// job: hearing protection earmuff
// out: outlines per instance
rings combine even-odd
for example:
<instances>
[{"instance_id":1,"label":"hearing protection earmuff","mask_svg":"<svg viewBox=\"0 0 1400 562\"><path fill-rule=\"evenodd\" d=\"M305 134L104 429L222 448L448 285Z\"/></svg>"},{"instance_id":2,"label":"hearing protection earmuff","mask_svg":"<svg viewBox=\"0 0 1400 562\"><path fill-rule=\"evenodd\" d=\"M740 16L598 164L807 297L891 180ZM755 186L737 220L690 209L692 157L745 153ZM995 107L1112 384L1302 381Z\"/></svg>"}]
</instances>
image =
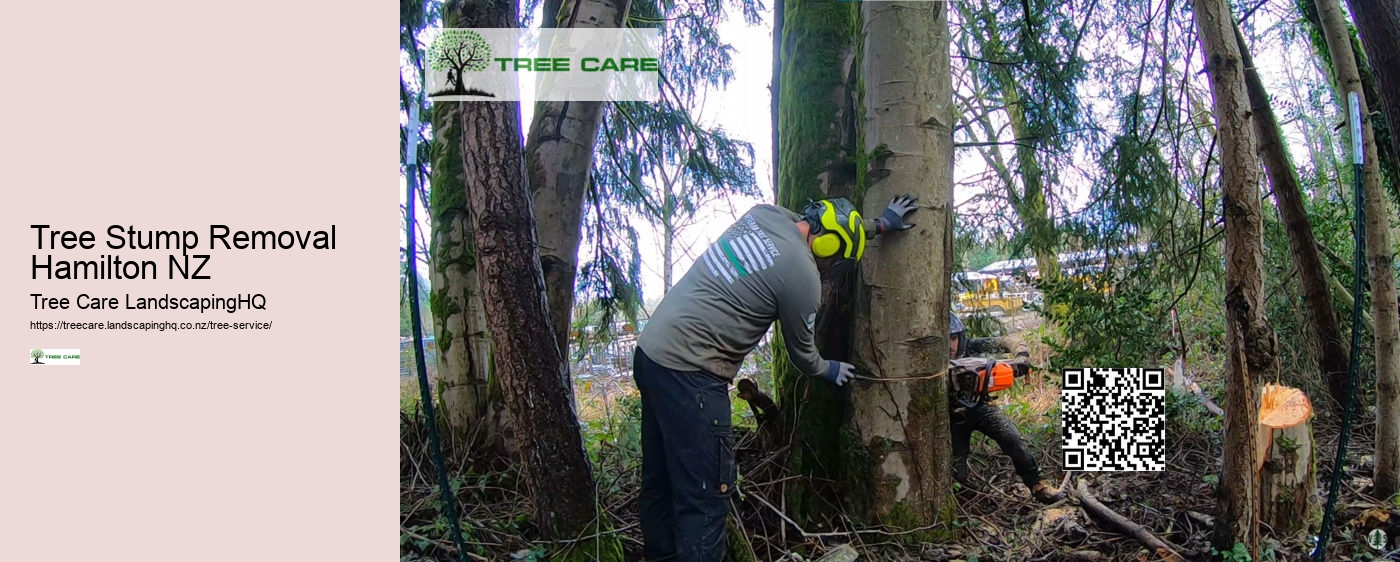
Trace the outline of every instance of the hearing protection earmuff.
<instances>
[{"instance_id":1,"label":"hearing protection earmuff","mask_svg":"<svg viewBox=\"0 0 1400 562\"><path fill-rule=\"evenodd\" d=\"M859 260L862 256L866 240L865 229L860 216L850 201L844 197L810 202L804 211L804 217L816 235L811 244L811 248L815 256L819 258L841 257L847 259Z\"/></svg>"}]
</instances>

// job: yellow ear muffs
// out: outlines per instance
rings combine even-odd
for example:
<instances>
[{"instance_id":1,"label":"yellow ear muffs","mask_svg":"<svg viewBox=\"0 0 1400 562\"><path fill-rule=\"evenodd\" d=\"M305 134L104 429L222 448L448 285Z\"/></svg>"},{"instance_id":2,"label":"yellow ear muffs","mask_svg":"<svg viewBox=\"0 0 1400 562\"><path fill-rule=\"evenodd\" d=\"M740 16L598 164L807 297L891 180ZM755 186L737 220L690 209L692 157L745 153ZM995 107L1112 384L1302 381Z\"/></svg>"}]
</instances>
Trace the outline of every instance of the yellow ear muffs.
<instances>
[{"instance_id":1,"label":"yellow ear muffs","mask_svg":"<svg viewBox=\"0 0 1400 562\"><path fill-rule=\"evenodd\" d=\"M803 215L813 226L813 231L820 233L812 240L811 249L816 257L821 258L840 257L859 260L863 254L866 240L865 230L859 214L845 197L832 200L823 200L810 203Z\"/></svg>"},{"instance_id":2,"label":"yellow ear muffs","mask_svg":"<svg viewBox=\"0 0 1400 562\"><path fill-rule=\"evenodd\" d=\"M836 255L841 249L841 239L835 234L828 233L817 236L812 242L811 247L814 254L819 258L827 258Z\"/></svg>"}]
</instances>

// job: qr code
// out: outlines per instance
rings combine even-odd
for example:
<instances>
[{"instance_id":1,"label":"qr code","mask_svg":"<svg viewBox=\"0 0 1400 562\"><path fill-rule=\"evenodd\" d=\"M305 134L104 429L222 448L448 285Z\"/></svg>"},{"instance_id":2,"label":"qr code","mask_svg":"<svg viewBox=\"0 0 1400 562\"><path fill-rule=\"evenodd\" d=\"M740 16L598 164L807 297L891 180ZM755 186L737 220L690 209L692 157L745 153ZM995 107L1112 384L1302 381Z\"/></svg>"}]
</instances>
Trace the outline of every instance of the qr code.
<instances>
[{"instance_id":1,"label":"qr code","mask_svg":"<svg viewBox=\"0 0 1400 562\"><path fill-rule=\"evenodd\" d=\"M1165 467L1165 394L1164 373L1163 369L1126 368L1081 368L1064 370L1061 391L1063 430L1063 469L1068 470L1093 471L1163 471Z\"/></svg>"}]
</instances>

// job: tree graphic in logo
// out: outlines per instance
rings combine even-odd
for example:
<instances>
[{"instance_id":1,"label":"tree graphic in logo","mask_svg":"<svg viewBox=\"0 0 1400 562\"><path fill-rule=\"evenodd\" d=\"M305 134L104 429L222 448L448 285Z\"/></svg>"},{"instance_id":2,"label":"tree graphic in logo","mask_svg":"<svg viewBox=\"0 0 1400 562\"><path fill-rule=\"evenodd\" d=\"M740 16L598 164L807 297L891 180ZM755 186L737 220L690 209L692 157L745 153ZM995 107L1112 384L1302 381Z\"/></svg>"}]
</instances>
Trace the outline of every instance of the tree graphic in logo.
<instances>
[{"instance_id":1,"label":"tree graphic in logo","mask_svg":"<svg viewBox=\"0 0 1400 562\"><path fill-rule=\"evenodd\" d=\"M433 93L428 97L447 96L478 96L495 97L495 95L475 88L469 88L465 85L466 71L479 72L486 69L491 58L491 50L489 42L475 31L466 29L445 29L434 40L430 47L428 55L429 63L434 72L447 71L446 86Z\"/></svg>"},{"instance_id":2,"label":"tree graphic in logo","mask_svg":"<svg viewBox=\"0 0 1400 562\"><path fill-rule=\"evenodd\" d=\"M33 361L31 364L44 364L39 359L43 357L44 353L41 349L33 349L30 354Z\"/></svg>"}]
</instances>

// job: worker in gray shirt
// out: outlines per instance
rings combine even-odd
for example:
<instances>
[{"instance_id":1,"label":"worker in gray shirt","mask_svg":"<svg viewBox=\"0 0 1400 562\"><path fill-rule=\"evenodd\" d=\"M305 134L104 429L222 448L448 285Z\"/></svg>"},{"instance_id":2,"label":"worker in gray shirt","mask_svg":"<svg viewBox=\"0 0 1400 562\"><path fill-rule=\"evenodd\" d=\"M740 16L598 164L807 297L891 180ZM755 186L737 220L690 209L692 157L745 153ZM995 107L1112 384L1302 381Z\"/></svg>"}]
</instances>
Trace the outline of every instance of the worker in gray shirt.
<instances>
[{"instance_id":1,"label":"worker in gray shirt","mask_svg":"<svg viewBox=\"0 0 1400 562\"><path fill-rule=\"evenodd\" d=\"M747 212L701 255L661 302L640 335L632 369L642 402L643 481L639 499L646 560L719 561L724 555L727 510L735 478L728 386L745 358L777 319L793 366L807 375L820 376L839 386L853 376L851 364L823 358L815 347L813 329L820 301L822 272L835 267L851 267L863 254L868 236L912 228L904 219L918 208L914 196L897 196L870 230L849 200L841 198L812 202L801 215L774 205L759 205Z\"/></svg>"}]
</instances>

